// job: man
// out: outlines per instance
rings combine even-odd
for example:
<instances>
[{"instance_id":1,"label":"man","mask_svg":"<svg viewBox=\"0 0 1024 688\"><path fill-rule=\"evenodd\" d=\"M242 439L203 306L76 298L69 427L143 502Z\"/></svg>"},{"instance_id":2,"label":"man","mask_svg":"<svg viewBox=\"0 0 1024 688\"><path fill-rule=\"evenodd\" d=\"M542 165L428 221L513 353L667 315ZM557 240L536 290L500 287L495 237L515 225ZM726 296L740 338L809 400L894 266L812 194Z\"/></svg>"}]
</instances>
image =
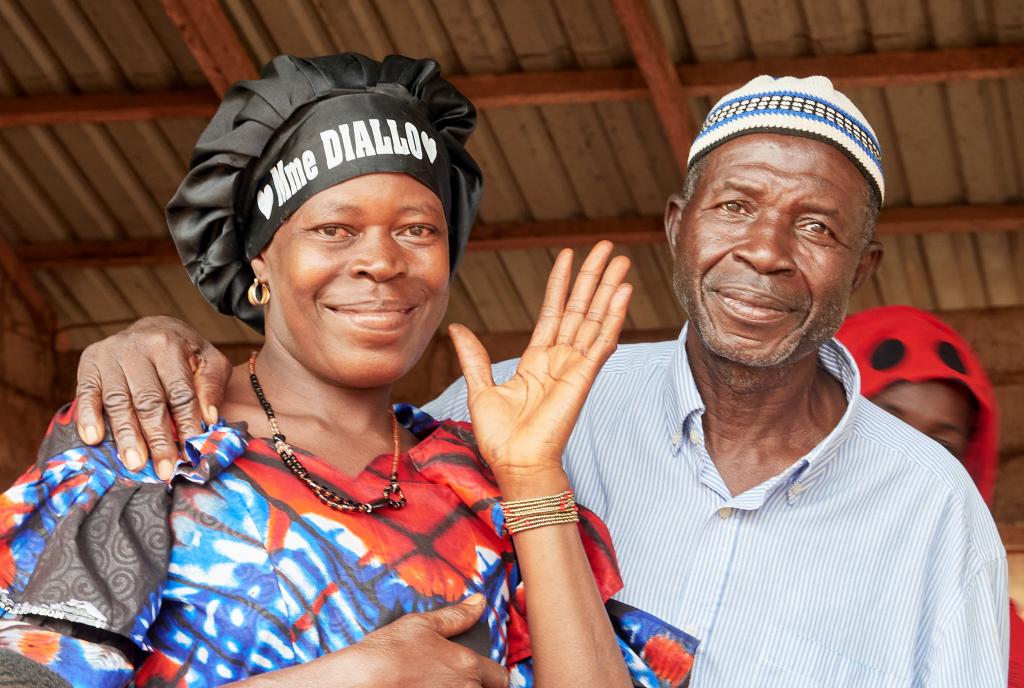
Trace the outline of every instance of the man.
<instances>
[{"instance_id":1,"label":"man","mask_svg":"<svg viewBox=\"0 0 1024 688\"><path fill-rule=\"evenodd\" d=\"M947 452L860 397L858 371L848 353L831 339L845 316L850 294L873 274L883 252L871 235L885 189L877 141L860 111L823 76L806 79L760 77L717 103L694 143L684 191L669 200L664 223L675 262L674 287L691 319L677 341L621 347L602 370L575 429L564 459L580 500L606 520L614 537L626 585L621 598L680 626L701 640L693 673L693 686L1005 686L1007 669L1007 581L1005 553L991 518L968 475ZM139 446L127 399L162 400L161 383L178 409L179 426L199 417L187 368L175 376L166 370L167 343L188 338L156 323L86 352L80 371L81 432L99 434L99 389L114 403L109 413L123 450ZM161 461L173 451L163 402L143 404L140 422ZM465 418L465 385L460 380L426 409L437 416ZM205 384L223 367L195 340L188 346ZM125 357L125 350L141 345L161 366L160 374ZM515 374L514 360L494 366L496 380ZM208 388L199 389L204 408L217 396Z\"/></svg>"}]
</instances>

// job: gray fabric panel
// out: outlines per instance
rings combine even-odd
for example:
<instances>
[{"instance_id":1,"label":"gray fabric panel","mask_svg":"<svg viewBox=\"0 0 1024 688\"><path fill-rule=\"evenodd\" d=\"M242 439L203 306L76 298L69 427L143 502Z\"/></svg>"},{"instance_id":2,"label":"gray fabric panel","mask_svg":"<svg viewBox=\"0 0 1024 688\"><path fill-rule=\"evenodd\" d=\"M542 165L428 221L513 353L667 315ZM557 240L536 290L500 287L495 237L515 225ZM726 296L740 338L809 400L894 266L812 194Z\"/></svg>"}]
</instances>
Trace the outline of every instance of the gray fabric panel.
<instances>
[{"instance_id":1,"label":"gray fabric panel","mask_svg":"<svg viewBox=\"0 0 1024 688\"><path fill-rule=\"evenodd\" d=\"M94 623L81 619L77 620L127 637L137 617L148 613L150 596L161 589L166 577L171 544L168 520L171 497L163 485L118 483L99 499L91 513L74 508L47 538L46 547L24 591L14 597L26 612L54 616L43 609L75 602L83 602L93 607L103 619Z\"/></svg>"},{"instance_id":2,"label":"gray fabric panel","mask_svg":"<svg viewBox=\"0 0 1024 688\"><path fill-rule=\"evenodd\" d=\"M61 677L42 666L14 652L4 649L0 649L0 688L71 688L70 684Z\"/></svg>"}]
</instances>

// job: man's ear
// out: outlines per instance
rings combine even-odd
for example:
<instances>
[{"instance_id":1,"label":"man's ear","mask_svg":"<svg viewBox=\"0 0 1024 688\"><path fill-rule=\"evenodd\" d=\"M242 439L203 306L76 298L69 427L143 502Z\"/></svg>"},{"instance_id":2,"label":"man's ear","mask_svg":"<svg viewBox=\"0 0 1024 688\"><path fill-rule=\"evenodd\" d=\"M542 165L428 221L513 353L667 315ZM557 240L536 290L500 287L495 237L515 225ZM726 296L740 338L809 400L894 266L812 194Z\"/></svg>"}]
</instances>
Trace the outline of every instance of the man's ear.
<instances>
[{"instance_id":1,"label":"man's ear","mask_svg":"<svg viewBox=\"0 0 1024 688\"><path fill-rule=\"evenodd\" d=\"M870 241L863 251L856 269L853 282L853 291L856 292L877 270L880 264L884 254L884 247L879 241Z\"/></svg>"},{"instance_id":2,"label":"man's ear","mask_svg":"<svg viewBox=\"0 0 1024 688\"><path fill-rule=\"evenodd\" d=\"M664 215L664 227L669 246L673 256L675 254L684 206L684 202L681 194L673 194L668 200Z\"/></svg>"}]
</instances>

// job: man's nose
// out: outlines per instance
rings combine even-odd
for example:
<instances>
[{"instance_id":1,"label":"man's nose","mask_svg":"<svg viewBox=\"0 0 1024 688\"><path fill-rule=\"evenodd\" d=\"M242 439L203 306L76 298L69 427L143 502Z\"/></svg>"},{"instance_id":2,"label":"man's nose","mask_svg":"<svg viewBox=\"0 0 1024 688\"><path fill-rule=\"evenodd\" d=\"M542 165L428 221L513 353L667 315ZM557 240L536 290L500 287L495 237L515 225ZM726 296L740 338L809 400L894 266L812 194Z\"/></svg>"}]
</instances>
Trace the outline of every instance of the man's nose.
<instances>
[{"instance_id":1,"label":"man's nose","mask_svg":"<svg viewBox=\"0 0 1024 688\"><path fill-rule=\"evenodd\" d=\"M795 273L796 267L792 256L794 236L790 224L786 218L771 214L757 217L746 229L742 241L734 251L734 256L737 260L747 264L760 274L782 274L787 276Z\"/></svg>"}]
</instances>

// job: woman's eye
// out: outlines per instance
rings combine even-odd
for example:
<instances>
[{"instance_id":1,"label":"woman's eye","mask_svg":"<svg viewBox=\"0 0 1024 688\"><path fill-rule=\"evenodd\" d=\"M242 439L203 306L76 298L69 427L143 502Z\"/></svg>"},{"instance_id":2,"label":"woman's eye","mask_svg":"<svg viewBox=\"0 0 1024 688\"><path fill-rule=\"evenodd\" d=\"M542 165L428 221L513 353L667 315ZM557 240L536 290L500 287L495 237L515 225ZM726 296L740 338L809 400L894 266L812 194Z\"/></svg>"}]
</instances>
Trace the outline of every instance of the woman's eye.
<instances>
[{"instance_id":1,"label":"woman's eye","mask_svg":"<svg viewBox=\"0 0 1024 688\"><path fill-rule=\"evenodd\" d=\"M316 228L314 231L319 235L326 238L336 238L350 235L349 233L344 227L336 226L322 226Z\"/></svg>"}]
</instances>

